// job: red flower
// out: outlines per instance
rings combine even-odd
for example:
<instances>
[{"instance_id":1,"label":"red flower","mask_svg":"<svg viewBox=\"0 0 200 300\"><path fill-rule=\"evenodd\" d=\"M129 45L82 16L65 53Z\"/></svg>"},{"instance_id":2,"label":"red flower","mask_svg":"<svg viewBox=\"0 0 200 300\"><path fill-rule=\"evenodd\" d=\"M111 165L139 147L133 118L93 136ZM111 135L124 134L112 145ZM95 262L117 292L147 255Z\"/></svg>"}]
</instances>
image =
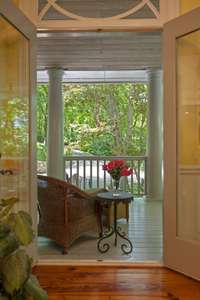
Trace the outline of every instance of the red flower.
<instances>
[{"instance_id":1,"label":"red flower","mask_svg":"<svg viewBox=\"0 0 200 300\"><path fill-rule=\"evenodd\" d=\"M124 160L114 160L108 163L109 164L104 164L102 167L103 170L106 171L110 174L113 179L118 180L119 180L121 176L128 176L132 174L133 172L133 170L127 166Z\"/></svg>"},{"instance_id":2,"label":"red flower","mask_svg":"<svg viewBox=\"0 0 200 300\"><path fill-rule=\"evenodd\" d=\"M128 176L132 174L133 174L133 170L131 168L125 167L121 170L120 175L121 176Z\"/></svg>"},{"instance_id":3,"label":"red flower","mask_svg":"<svg viewBox=\"0 0 200 300\"><path fill-rule=\"evenodd\" d=\"M110 162L107 164L107 170L110 171L114 169L115 167L116 169L116 161L114 160Z\"/></svg>"},{"instance_id":4,"label":"red flower","mask_svg":"<svg viewBox=\"0 0 200 300\"><path fill-rule=\"evenodd\" d=\"M118 167L123 167L121 166L125 165L125 161L123 160L115 160L114 163L115 161L115 166Z\"/></svg>"},{"instance_id":5,"label":"red flower","mask_svg":"<svg viewBox=\"0 0 200 300\"><path fill-rule=\"evenodd\" d=\"M105 171L109 170L108 169L108 168L107 164L106 164L102 166L102 169Z\"/></svg>"}]
</instances>

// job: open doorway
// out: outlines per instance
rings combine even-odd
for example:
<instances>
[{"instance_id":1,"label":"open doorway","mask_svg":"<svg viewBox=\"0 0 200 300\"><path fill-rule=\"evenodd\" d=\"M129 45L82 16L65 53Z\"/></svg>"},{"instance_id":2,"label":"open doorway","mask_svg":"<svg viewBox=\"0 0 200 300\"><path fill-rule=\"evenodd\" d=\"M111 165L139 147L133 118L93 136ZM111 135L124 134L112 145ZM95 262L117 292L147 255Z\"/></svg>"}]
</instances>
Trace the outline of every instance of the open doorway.
<instances>
[{"instance_id":1,"label":"open doorway","mask_svg":"<svg viewBox=\"0 0 200 300\"><path fill-rule=\"evenodd\" d=\"M63 180L68 181L82 190L112 188L112 180L102 169L102 165L113 159L124 159L133 170L133 174L128 178L127 182L121 183L120 188L134 194L134 201L129 205L128 214L126 209L122 206L121 214L118 218L118 223L128 235L135 249L130 255L122 255L120 246L114 247L106 254L99 253L97 247L97 235L88 231L72 242L66 255L62 255L62 248L54 241L45 236L39 237L38 244L39 254L41 259L93 260L144 261L162 261L162 199L149 197L148 179L151 173L148 169L149 164L154 161L148 162L149 134L153 132L148 130L150 112L149 101L149 77L156 84L147 70L133 70L133 60L128 68L124 61L123 67L129 70L121 70L114 60L111 71L99 70L97 66L95 71L86 70L82 67L81 71L64 71L62 86L64 105L64 160L62 169L64 169ZM38 174L47 174L47 151L48 145L47 141L48 125L48 73L44 71L38 73ZM153 43L158 43L159 37L153 34ZM157 61L155 52L151 60ZM125 45L127 46L127 38L131 36L128 32ZM125 51L124 46L121 45L121 51ZM141 34L146 40L148 35ZM144 59L145 51L140 57ZM145 47L149 47L149 39ZM142 66L147 65L145 59ZM103 65L105 60L101 57ZM94 34L90 33L93 40ZM137 65L143 63L137 61ZM156 63L160 66L160 60ZM110 221L112 225L112 215ZM133 48L128 51L132 52ZM137 32L137 40L139 35ZM90 67L88 62L87 67Z\"/></svg>"}]
</instances>

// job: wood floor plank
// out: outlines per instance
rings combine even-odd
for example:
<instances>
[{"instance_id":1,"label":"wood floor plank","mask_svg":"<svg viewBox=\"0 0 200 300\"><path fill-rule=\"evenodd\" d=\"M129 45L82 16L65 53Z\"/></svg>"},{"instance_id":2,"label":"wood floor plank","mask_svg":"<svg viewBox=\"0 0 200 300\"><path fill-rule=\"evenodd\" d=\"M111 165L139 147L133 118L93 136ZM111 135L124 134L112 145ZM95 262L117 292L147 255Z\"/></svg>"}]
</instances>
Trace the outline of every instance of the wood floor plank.
<instances>
[{"instance_id":1,"label":"wood floor plank","mask_svg":"<svg viewBox=\"0 0 200 300\"><path fill-rule=\"evenodd\" d=\"M92 296L88 296L90 295L82 296L79 295L75 296L66 296L65 295L64 300L111 300L109 299L110 297L108 296L97 296L99 295L95 296L96 295Z\"/></svg>"},{"instance_id":2,"label":"wood floor plank","mask_svg":"<svg viewBox=\"0 0 200 300\"><path fill-rule=\"evenodd\" d=\"M92 296L88 295L83 296L79 295L51 295L49 296L50 300L110 300L110 297L108 296L97 296L99 295L95 296L96 295Z\"/></svg>"},{"instance_id":3,"label":"wood floor plank","mask_svg":"<svg viewBox=\"0 0 200 300\"><path fill-rule=\"evenodd\" d=\"M37 266L34 271L38 277L42 286L47 290L51 300L98 300L168 300L200 300L200 282L191 279L185 276L164 268L143 268L96 266L41 266Z\"/></svg>"},{"instance_id":4,"label":"wood floor plank","mask_svg":"<svg viewBox=\"0 0 200 300\"><path fill-rule=\"evenodd\" d=\"M170 299L169 296L163 297L158 297L154 296L156 297L146 296L116 296L112 297L111 295L110 300L168 300Z\"/></svg>"}]
</instances>

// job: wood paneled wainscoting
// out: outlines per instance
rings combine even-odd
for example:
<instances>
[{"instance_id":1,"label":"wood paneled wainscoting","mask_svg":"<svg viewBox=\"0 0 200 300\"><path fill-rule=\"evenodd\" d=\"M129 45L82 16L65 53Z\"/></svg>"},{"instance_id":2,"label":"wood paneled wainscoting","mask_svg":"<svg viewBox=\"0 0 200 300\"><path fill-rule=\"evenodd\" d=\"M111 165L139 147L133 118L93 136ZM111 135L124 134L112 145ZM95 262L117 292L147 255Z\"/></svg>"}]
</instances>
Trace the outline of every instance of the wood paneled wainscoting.
<instances>
[{"instance_id":1,"label":"wood paneled wainscoting","mask_svg":"<svg viewBox=\"0 0 200 300\"><path fill-rule=\"evenodd\" d=\"M34 271L39 278L41 284L47 291L51 300L135 300L200 300L200 282L191 279L185 276L169 270L165 268L145 268L97 266L37 266Z\"/></svg>"}]
</instances>

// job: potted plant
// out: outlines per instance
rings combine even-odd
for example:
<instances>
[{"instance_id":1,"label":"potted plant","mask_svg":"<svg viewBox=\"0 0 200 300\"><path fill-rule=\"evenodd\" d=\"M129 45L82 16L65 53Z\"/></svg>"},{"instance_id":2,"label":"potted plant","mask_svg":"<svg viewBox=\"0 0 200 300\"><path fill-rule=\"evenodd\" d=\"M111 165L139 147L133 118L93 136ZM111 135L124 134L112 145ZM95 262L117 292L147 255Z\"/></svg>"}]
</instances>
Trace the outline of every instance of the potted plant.
<instances>
[{"instance_id":1,"label":"potted plant","mask_svg":"<svg viewBox=\"0 0 200 300\"><path fill-rule=\"evenodd\" d=\"M49 295L41 288L37 279L31 272L32 270L32 259L27 254L25 250L25 246L29 245L32 241L34 237L34 233L32 227L32 221L30 215L24 211L20 211L16 213L12 212L12 208L19 199L13 198L9 199L1 199L0 202L0 300L26 300L32 298L36 300L47 300Z\"/></svg>"}]
</instances>

